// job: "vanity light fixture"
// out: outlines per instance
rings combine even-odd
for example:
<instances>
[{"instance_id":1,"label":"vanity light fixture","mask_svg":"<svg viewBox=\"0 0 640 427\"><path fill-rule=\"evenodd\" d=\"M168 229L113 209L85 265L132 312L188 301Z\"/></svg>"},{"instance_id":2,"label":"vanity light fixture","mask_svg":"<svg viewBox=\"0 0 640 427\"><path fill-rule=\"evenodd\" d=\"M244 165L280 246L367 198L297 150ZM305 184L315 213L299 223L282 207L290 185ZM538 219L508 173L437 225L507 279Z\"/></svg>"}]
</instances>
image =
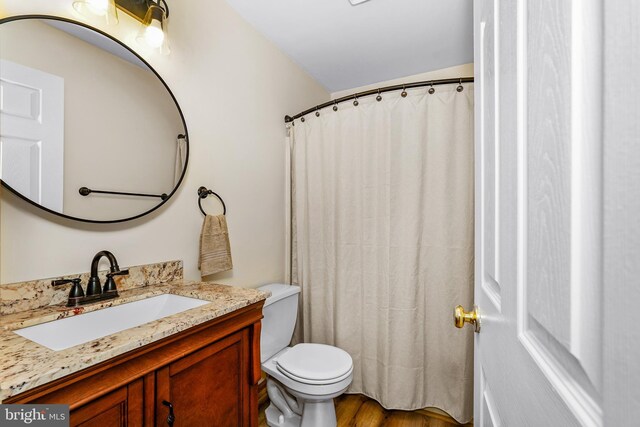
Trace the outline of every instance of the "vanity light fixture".
<instances>
[{"instance_id":1,"label":"vanity light fixture","mask_svg":"<svg viewBox=\"0 0 640 427\"><path fill-rule=\"evenodd\" d=\"M103 19L107 25L114 25L118 23L118 17L115 2L114 0L75 0L73 3L73 8L81 15L86 18L96 18Z\"/></svg>"},{"instance_id":2,"label":"vanity light fixture","mask_svg":"<svg viewBox=\"0 0 640 427\"><path fill-rule=\"evenodd\" d=\"M149 0L148 8L141 23L141 27L136 38L138 42L151 48L156 49L165 54L169 52L167 40L167 27L168 7L165 0L160 0L157 3ZM164 7L160 6L161 1Z\"/></svg>"},{"instance_id":3,"label":"vanity light fixture","mask_svg":"<svg viewBox=\"0 0 640 427\"><path fill-rule=\"evenodd\" d=\"M169 54L168 37L167 39L169 9L166 0L73 0L73 6L76 11L86 18L94 19L97 17L105 19L108 25L118 24L117 8L141 23L141 26L136 37L137 42L146 47L158 51L163 54Z\"/></svg>"}]
</instances>

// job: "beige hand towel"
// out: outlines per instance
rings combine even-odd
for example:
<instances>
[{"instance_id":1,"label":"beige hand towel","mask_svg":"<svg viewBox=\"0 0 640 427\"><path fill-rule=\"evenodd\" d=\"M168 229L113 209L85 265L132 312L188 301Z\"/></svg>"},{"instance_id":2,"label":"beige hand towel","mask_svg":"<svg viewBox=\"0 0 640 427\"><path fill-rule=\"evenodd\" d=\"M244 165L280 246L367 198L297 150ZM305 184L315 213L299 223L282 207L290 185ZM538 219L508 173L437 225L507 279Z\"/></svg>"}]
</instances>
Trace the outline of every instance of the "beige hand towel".
<instances>
[{"instance_id":1,"label":"beige hand towel","mask_svg":"<svg viewBox=\"0 0 640 427\"><path fill-rule=\"evenodd\" d=\"M201 270L201 276L205 276L232 269L232 262L228 232L225 215L206 215L204 221L200 238L200 252L198 268Z\"/></svg>"}]
</instances>

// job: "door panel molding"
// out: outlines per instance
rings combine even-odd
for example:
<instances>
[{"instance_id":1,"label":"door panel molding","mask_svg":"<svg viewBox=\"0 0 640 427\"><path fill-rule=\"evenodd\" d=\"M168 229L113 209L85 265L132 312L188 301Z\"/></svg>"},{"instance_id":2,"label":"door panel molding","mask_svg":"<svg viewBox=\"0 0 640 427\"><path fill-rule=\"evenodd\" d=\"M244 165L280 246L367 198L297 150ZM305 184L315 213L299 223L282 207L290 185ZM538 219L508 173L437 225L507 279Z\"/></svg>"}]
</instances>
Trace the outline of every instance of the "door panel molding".
<instances>
[{"instance_id":1,"label":"door panel molding","mask_svg":"<svg viewBox=\"0 0 640 427\"><path fill-rule=\"evenodd\" d=\"M491 10L487 14L490 19L483 16L480 23L480 60L478 66L482 88L479 93L478 99L482 106L480 122L480 141L481 151L479 169L480 183L482 195L478 201L480 203L482 243L481 247L482 285L497 311L501 312L500 251L500 167L499 108L499 80L497 72L499 61L499 6L496 0L486 0L491 6Z\"/></svg>"},{"instance_id":2,"label":"door panel molding","mask_svg":"<svg viewBox=\"0 0 640 427\"><path fill-rule=\"evenodd\" d=\"M587 80L574 79L575 72L585 66L584 55L574 55L575 50L583 49L584 40L576 41L575 36L584 25L581 5L573 3L560 11L555 11L541 2L519 1L518 61L518 284L518 338L528 355L581 425L602 426L603 418L600 376L597 371L601 368L601 330L600 301L594 298L601 288L600 274L587 280L583 269L593 272L599 265L598 251L584 250L584 244L599 236L598 230L592 228L599 215L599 192L594 179L601 181L601 172L595 160L601 143L598 132L586 143L582 135L584 122L590 120L598 121L598 117L588 117L581 105L586 102L583 97ZM546 32L540 28L530 29L530 18L542 25L557 50L537 45L539 40L531 41L530 33ZM538 96L547 88L554 88L550 92L559 96L555 100ZM540 130L540 123L550 122L549 128ZM531 3L537 8L532 17L529 13ZM538 49L542 57L530 54L532 49ZM598 111L597 104L590 112ZM547 19L546 12L554 16ZM564 106L555 108L556 103ZM554 25L545 27L551 21Z\"/></svg>"},{"instance_id":3,"label":"door panel molding","mask_svg":"<svg viewBox=\"0 0 640 427\"><path fill-rule=\"evenodd\" d=\"M481 373L481 381L482 399L481 416L482 422L481 427L502 427L502 423L499 414L489 387L486 381L486 377L483 370Z\"/></svg>"},{"instance_id":4,"label":"door panel molding","mask_svg":"<svg viewBox=\"0 0 640 427\"><path fill-rule=\"evenodd\" d=\"M18 83L4 78L0 78L0 94L2 98L0 101L0 113L22 119L35 120L42 124L41 108L42 102L42 91L38 88L28 85ZM5 101L5 97L13 99L16 102L12 104Z\"/></svg>"}]
</instances>

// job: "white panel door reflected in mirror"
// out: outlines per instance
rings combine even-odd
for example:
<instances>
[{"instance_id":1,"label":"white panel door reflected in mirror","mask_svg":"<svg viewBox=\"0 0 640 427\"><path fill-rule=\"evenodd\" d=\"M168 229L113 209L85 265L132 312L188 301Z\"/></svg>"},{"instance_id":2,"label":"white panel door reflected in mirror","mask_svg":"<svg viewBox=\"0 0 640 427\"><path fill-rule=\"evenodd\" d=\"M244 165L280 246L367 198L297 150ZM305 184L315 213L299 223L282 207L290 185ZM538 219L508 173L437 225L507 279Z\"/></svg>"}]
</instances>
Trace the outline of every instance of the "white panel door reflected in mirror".
<instances>
[{"instance_id":1,"label":"white panel door reflected in mirror","mask_svg":"<svg viewBox=\"0 0 640 427\"><path fill-rule=\"evenodd\" d=\"M138 56L119 42L92 28L65 19L41 17L31 18L24 17L0 20L0 77L2 81L2 112L0 116L1 156L0 176L5 186L25 199L54 213L84 221L104 222L121 221L140 216L154 210L168 198L177 188L186 168L188 145L178 135L186 135L186 127L179 106L161 78ZM80 194L83 187L93 190L87 195ZM106 194L101 191L134 194Z\"/></svg>"},{"instance_id":2,"label":"white panel door reflected in mirror","mask_svg":"<svg viewBox=\"0 0 640 427\"><path fill-rule=\"evenodd\" d=\"M43 206L55 211L63 212L64 110L64 78L3 59L0 60L0 177L23 195Z\"/></svg>"}]
</instances>

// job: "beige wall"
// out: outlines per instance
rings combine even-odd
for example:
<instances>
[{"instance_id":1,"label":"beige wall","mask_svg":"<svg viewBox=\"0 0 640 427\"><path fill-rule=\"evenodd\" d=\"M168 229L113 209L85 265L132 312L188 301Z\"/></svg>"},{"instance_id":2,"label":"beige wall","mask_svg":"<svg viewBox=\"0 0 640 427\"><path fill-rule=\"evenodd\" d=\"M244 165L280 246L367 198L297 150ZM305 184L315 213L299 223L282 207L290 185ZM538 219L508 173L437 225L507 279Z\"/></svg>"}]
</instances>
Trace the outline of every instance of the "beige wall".
<instances>
[{"instance_id":1,"label":"beige wall","mask_svg":"<svg viewBox=\"0 0 640 427\"><path fill-rule=\"evenodd\" d=\"M186 279L198 279L197 260L198 239L202 218L197 206L196 189L203 184L223 196L228 208L228 218L235 269L212 278L220 282L248 287L284 278L284 114L293 114L309 106L328 101L330 94L235 13L224 0L182 0L172 2L170 30L171 54L165 57L144 52L135 45L135 27L130 19L121 13L119 26L104 29L139 51L164 78L176 96L184 112L190 134L191 156L185 183L171 201L157 212L139 220L115 225L90 225L58 219L33 208L4 190L0 204L0 282L4 283L87 271L93 254L102 249L112 250L122 266L176 259L184 259ZM3 0L4 12L12 14L40 13L74 17L69 0ZM207 210L216 214L218 207L214 201L208 199L203 203Z\"/></svg>"},{"instance_id":2,"label":"beige wall","mask_svg":"<svg viewBox=\"0 0 640 427\"><path fill-rule=\"evenodd\" d=\"M84 186L95 189L158 194L169 193L173 190L177 134L185 132L176 106L163 85L150 70L133 64L65 32L36 20L21 20L0 25L0 58L33 68L64 78L64 187L63 213L76 217L100 220L110 220L135 216L156 206L160 199L104 195L80 196L78 189Z\"/></svg>"},{"instance_id":3,"label":"beige wall","mask_svg":"<svg viewBox=\"0 0 640 427\"><path fill-rule=\"evenodd\" d=\"M337 99L341 97L350 95L354 93L378 88L386 86L391 86L404 83L460 77L474 77L474 63L468 63L460 65L432 71L409 76L397 79L390 80L369 85L332 93L331 95L331 99Z\"/></svg>"}]
</instances>

